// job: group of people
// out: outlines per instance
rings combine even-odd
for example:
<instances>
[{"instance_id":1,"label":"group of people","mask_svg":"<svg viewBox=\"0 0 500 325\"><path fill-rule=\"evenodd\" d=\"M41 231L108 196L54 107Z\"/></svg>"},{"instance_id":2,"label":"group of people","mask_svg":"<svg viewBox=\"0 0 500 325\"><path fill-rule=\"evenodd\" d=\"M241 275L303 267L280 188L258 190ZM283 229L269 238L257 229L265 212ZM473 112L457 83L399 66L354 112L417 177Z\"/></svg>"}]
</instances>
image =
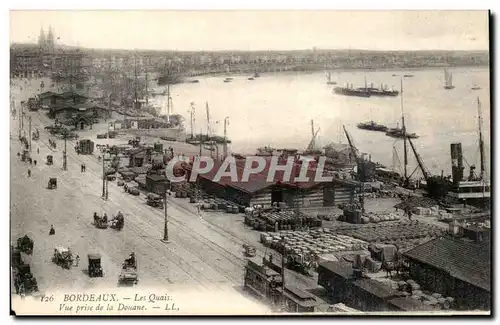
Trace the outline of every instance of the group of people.
<instances>
[{"instance_id":1,"label":"group of people","mask_svg":"<svg viewBox=\"0 0 500 325\"><path fill-rule=\"evenodd\" d=\"M86 165L85 164L81 164L81 172L85 172L86 170Z\"/></svg>"},{"instance_id":2,"label":"group of people","mask_svg":"<svg viewBox=\"0 0 500 325\"><path fill-rule=\"evenodd\" d=\"M95 223L98 223L100 219L98 214L96 213L98 212L94 212L94 216L93 216ZM106 213L104 213L102 220L105 224L108 220L108 218Z\"/></svg>"}]
</instances>

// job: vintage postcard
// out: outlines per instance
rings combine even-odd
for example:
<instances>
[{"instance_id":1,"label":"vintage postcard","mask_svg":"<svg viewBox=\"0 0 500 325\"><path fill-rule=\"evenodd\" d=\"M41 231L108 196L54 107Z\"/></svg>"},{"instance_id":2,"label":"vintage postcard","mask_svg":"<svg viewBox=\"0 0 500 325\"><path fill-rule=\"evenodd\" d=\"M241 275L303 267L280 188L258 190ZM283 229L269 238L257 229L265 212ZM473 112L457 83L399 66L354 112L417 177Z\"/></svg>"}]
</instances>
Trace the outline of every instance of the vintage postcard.
<instances>
[{"instance_id":1,"label":"vintage postcard","mask_svg":"<svg viewBox=\"0 0 500 325\"><path fill-rule=\"evenodd\" d=\"M395 314L491 314L491 288L490 219L491 215L489 11L35 11L11 10L10 17L10 231L11 309L14 315L147 315Z\"/></svg>"}]
</instances>

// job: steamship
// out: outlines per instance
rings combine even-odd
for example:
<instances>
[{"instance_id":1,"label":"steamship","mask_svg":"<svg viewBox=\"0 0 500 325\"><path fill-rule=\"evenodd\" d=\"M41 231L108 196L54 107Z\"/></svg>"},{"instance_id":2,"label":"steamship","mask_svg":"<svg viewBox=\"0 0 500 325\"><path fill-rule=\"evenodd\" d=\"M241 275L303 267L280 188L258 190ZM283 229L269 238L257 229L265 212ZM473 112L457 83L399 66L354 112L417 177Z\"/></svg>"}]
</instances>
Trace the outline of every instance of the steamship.
<instances>
[{"instance_id":1,"label":"steamship","mask_svg":"<svg viewBox=\"0 0 500 325\"><path fill-rule=\"evenodd\" d=\"M482 132L482 125L481 104L479 98L477 99L478 111L479 143L480 159L480 171L477 175L475 171L476 167L471 164L468 178L464 180L464 169L461 143L452 143L451 146L452 170L452 185L449 194L452 197L470 202L480 202L484 203L488 202L491 196L491 187L490 180L486 178L486 169L484 143Z\"/></svg>"}]
</instances>

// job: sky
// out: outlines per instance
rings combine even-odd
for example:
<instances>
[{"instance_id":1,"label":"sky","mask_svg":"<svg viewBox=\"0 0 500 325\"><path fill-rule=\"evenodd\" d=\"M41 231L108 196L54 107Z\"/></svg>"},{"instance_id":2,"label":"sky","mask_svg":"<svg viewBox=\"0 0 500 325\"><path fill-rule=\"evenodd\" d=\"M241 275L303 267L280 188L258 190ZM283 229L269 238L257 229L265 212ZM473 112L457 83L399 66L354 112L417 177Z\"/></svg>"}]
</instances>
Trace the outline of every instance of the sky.
<instances>
[{"instance_id":1,"label":"sky","mask_svg":"<svg viewBox=\"0 0 500 325\"><path fill-rule=\"evenodd\" d=\"M54 30L59 43L94 48L204 51L225 50L286 50L319 48L324 49L411 50L489 50L488 11L282 11L82 11L69 11L10 11L10 42L35 42L42 28L48 30L49 24Z\"/></svg>"}]
</instances>

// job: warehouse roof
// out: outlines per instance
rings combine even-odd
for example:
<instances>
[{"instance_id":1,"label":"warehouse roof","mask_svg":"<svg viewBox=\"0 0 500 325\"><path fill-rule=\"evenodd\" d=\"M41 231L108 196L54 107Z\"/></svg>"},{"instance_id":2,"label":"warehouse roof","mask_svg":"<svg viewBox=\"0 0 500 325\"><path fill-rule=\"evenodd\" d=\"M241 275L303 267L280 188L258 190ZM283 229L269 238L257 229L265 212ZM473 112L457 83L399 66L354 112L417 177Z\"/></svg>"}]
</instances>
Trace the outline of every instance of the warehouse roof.
<instances>
[{"instance_id":1,"label":"warehouse roof","mask_svg":"<svg viewBox=\"0 0 500 325\"><path fill-rule=\"evenodd\" d=\"M373 295L382 299L388 303L402 310L407 311L424 310L425 306L420 301L416 301L408 298L398 296L397 290L392 289L389 285L373 279L362 277L364 278L354 278L353 275L352 263L346 263L330 261L320 263L319 273L326 271L328 273L333 273L342 277L347 281L351 281L351 284Z\"/></svg>"},{"instance_id":2,"label":"warehouse roof","mask_svg":"<svg viewBox=\"0 0 500 325\"><path fill-rule=\"evenodd\" d=\"M469 243L449 237L442 237L430 241L416 247L404 253L406 257L429 265L445 272L458 279L477 287L490 291L490 281L491 283L490 269L491 261L490 250L488 246Z\"/></svg>"},{"instance_id":3,"label":"warehouse roof","mask_svg":"<svg viewBox=\"0 0 500 325\"><path fill-rule=\"evenodd\" d=\"M249 181L242 181L242 178L245 167L245 160L239 159L235 159L236 167L237 181L232 181L230 176L223 176L218 183L225 186L229 186L248 193L254 193L277 184L305 189L318 185L319 183L314 180L316 172L314 164L310 164L314 167L308 169L307 174L307 181L295 181L296 176L298 177L301 166L302 165L295 163L291 173L289 179L284 179L284 171L277 170L274 176L271 180L267 179L269 173L270 163L270 157L266 161L266 166L260 173L250 174L248 180ZM206 179L213 180L222 163L219 162L215 164L212 170L204 174L200 174L199 176ZM284 165L285 161L279 163L280 165ZM254 167L258 166L255 162L253 166ZM229 171L229 167L225 170Z\"/></svg>"}]
</instances>

